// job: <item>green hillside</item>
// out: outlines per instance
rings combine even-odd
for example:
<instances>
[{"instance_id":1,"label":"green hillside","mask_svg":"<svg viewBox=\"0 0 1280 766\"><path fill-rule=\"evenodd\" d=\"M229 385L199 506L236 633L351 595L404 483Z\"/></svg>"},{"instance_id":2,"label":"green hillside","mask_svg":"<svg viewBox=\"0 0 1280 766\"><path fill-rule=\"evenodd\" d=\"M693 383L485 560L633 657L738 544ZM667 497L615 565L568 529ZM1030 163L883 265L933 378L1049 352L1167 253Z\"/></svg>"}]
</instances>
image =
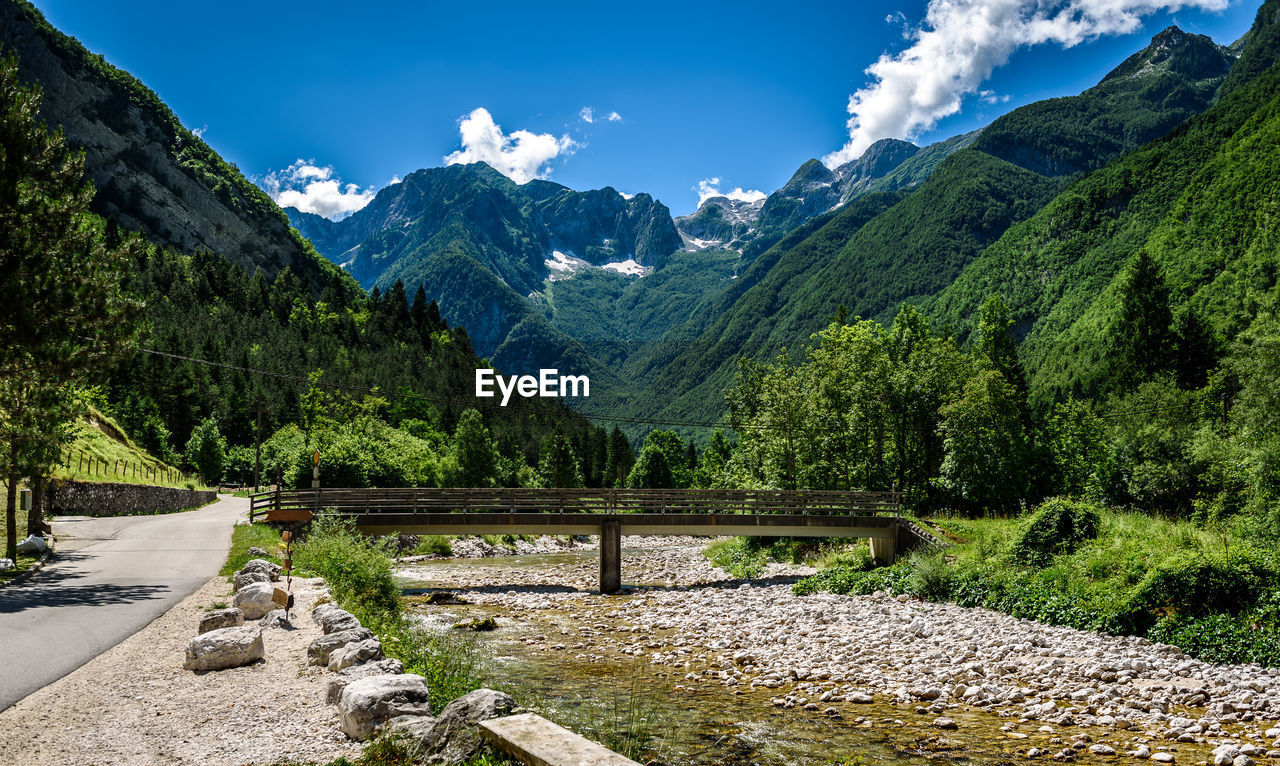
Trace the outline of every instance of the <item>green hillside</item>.
<instances>
[{"instance_id":1,"label":"green hillside","mask_svg":"<svg viewBox=\"0 0 1280 766\"><path fill-rule=\"evenodd\" d=\"M714 417L724 405L719 393L734 379L738 357L768 359L786 348L800 345L843 311L849 316L886 317L902 302L928 295L948 285L964 266L1013 222L1027 217L1053 196L1060 183L975 151L963 150L946 159L924 184L904 198L894 193L868 195L853 201L796 245L789 237L759 259L742 279L753 285L741 293L707 331L677 357L652 385L655 392L677 391L683 394L662 413Z\"/></svg>"},{"instance_id":2,"label":"green hillside","mask_svg":"<svg viewBox=\"0 0 1280 766\"><path fill-rule=\"evenodd\" d=\"M873 190L924 179L903 197L869 196L854 200L833 217L819 216L767 251L712 305L715 319L698 338L686 327L668 339L680 352L652 350L640 363L659 358L668 366L655 374L649 396L642 400L641 412L702 419L717 416L724 406L720 393L734 380L738 358L767 360L786 348L796 348L838 314L889 320L902 302L926 303L946 289L991 245L1054 198L1081 170L1100 166L1210 105L1236 54L1206 38L1171 28L1155 36L1150 45L1124 61L1098 85L1077 96L1044 101L1014 110L983 130L924 148L868 187ZM987 293L972 292L963 312L943 313L944 321L960 328ZM650 372L633 363L628 370Z\"/></svg>"},{"instance_id":3,"label":"green hillside","mask_svg":"<svg viewBox=\"0 0 1280 766\"><path fill-rule=\"evenodd\" d=\"M317 254L313 247L291 227L287 217L268 195L182 125L170 108L143 83L50 25L38 9L25 0L0 0L0 48L18 55L20 77L43 86L41 116L51 127L61 127L70 145L85 150L86 174L97 189L92 208L103 217L114 218L126 229L140 231L153 242L189 254L201 249L216 252L249 270L259 268L272 277L286 267L304 278L316 291L341 271Z\"/></svg>"},{"instance_id":4,"label":"green hillside","mask_svg":"<svg viewBox=\"0 0 1280 766\"><path fill-rule=\"evenodd\" d=\"M1103 363L1117 314L1117 279L1122 267L1141 250L1162 266L1176 312L1191 305L1224 338L1232 337L1250 322L1258 297L1275 286L1278 143L1277 101L1280 73L1273 65L1252 81L1234 77L1215 106L1163 138L1078 181L1030 220L1011 230L926 307L957 325L967 321L987 295L1000 293L1023 328L1031 328L1020 352L1034 386L1044 396L1093 392L1108 383L1108 367ZM1274 1L1265 5L1240 61L1256 70L1260 59L1275 61Z\"/></svg>"}]
</instances>

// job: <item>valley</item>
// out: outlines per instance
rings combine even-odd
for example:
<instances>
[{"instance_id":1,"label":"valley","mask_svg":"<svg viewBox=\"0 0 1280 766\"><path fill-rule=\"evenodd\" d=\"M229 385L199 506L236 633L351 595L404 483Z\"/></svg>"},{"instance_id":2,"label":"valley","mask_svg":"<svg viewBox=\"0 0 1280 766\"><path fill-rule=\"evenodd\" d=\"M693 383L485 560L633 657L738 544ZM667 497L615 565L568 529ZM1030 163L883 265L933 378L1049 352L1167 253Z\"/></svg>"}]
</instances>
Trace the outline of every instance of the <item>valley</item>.
<instances>
[{"instance_id":1,"label":"valley","mask_svg":"<svg viewBox=\"0 0 1280 766\"><path fill-rule=\"evenodd\" d=\"M349 72L307 72L295 39L287 85L161 80L163 94L112 61L148 61L147 51L98 42L129 33L132 21L84 39L59 30L71 11L30 0L0 0L0 475L7 490L0 612L19 620L45 594L54 600L84 546L54 544L84 520L54 506L68 488L103 499L86 513L165 514L154 528L185 529L213 517L200 565L226 564L215 578L176 578L180 585L155 623L97 644L4 713L36 732L37 761L506 765L512 751L483 745L474 725L518 705L645 764L889 764L921 759L1000 765L1035 760L1253 766L1280 758L1280 0L1255 1L1243 35L1202 34L1216 3L1125 3L1098 17L1093 6L932 2L918 24L899 11L875 20L880 56L848 99L847 145L827 155L751 147L752 163L784 168L764 191L739 176L704 174L663 127L675 112L684 134L738 147L735 134L768 120L726 97L759 56L705 81L679 56L621 74L594 46L600 34L572 37L573 55L531 56L528 39L501 42L516 16L494 15L493 39L448 34L430 18L430 44L389 45L366 29ZM695 529L757 533L830 529L811 514L895 515L839 521L893 531L874 546L837 538L673 538L626 551L623 582L603 571L624 522L591 514L712 514ZM496 72L544 72L519 90L524 118L474 106L491 74L423 78L413 96L387 97L396 74L475 64L471 52L506 61ZM686 78L642 108L605 106L606 93L538 105L583 55L621 84L608 98L637 98L673 72ZM363 129L400 129L414 109L462 110L450 153L369 139ZM143 651L151 634L166 648L137 662L156 677L118 684L110 698L112 727L144 716L145 743L103 732L93 667L120 679L120 653ZM420 696L372 724L343 691L369 677ZM775 58L758 98L802 93L824 75L809 60ZM318 135L350 166L358 156L398 163L373 184L343 180L325 155L311 159ZM168 710L197 727L231 702L254 700L215 728L234 742L222 756L209 736L170 736ZM256 642L238 663L211 671L192 659L222 629ZM470 750L444 756L445 710L477 698L494 708L461 727ZM599 564L592 539L518 536L555 513L601 535ZM152 615L126 563L94 586ZM258 106L202 122L198 96L233 93ZM198 505L222 492L218 513L160 508L147 491L178 493ZM669 195L671 163L699 204L684 209ZM67 693L74 735L64 735L46 713ZM235 731L237 721L284 726L292 740ZM1092 74L1052 72L1045 61L1083 55ZM981 41L965 14L1008 13ZM266 21L263 27L333 23L325 13ZM307 715L276 709L263 677L283 683L278 696ZM309 612L289 615L295 572ZM172 685L160 702L143 698L157 677ZM394 27L383 7L353 13ZM702 108L719 110L715 129L697 121ZM236 18L227 39L259 28ZM653 19L617 25L620 40ZM261 101L288 106L287 126ZM38 654L40 641L0 642Z\"/></svg>"}]
</instances>

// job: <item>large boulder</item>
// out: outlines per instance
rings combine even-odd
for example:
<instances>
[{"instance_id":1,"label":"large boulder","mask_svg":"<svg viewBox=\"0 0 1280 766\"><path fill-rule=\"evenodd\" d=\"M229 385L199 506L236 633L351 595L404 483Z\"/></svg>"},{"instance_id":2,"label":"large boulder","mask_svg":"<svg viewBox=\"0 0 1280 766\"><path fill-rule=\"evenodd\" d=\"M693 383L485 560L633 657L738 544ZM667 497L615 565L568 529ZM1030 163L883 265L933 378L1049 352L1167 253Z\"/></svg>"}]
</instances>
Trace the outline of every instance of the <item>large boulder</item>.
<instances>
[{"instance_id":1,"label":"large boulder","mask_svg":"<svg viewBox=\"0 0 1280 766\"><path fill-rule=\"evenodd\" d=\"M426 681L423 677L414 674L370 676L352 681L341 693L338 703L342 730L352 739L363 741L372 737L380 726L393 718L404 716L430 716L430 696Z\"/></svg>"},{"instance_id":2,"label":"large boulder","mask_svg":"<svg viewBox=\"0 0 1280 766\"><path fill-rule=\"evenodd\" d=\"M399 660L389 658L348 667L336 673L334 677L329 680L326 692L326 704L338 704L343 689L350 683L355 680L375 675L395 675L403 673L403 665Z\"/></svg>"},{"instance_id":3,"label":"large boulder","mask_svg":"<svg viewBox=\"0 0 1280 766\"><path fill-rule=\"evenodd\" d=\"M317 618L324 634L328 634L360 628L361 624L355 616L344 610L336 608L321 613Z\"/></svg>"},{"instance_id":4,"label":"large boulder","mask_svg":"<svg viewBox=\"0 0 1280 766\"><path fill-rule=\"evenodd\" d=\"M244 625L244 615L242 610L233 607L211 611L204 614L199 622L198 634L229 627Z\"/></svg>"},{"instance_id":5,"label":"large boulder","mask_svg":"<svg viewBox=\"0 0 1280 766\"><path fill-rule=\"evenodd\" d=\"M270 583L271 579L266 573L259 570L237 572L233 577L233 592L237 592L247 585L254 583Z\"/></svg>"},{"instance_id":6,"label":"large boulder","mask_svg":"<svg viewBox=\"0 0 1280 766\"><path fill-rule=\"evenodd\" d=\"M510 715L516 706L510 695L489 689L480 689L471 692L449 703L435 720L414 716L397 717L390 722L391 729L415 740L430 763L458 764L470 761L484 746L484 739L476 730L476 725L481 721Z\"/></svg>"},{"instance_id":7,"label":"large boulder","mask_svg":"<svg viewBox=\"0 0 1280 766\"><path fill-rule=\"evenodd\" d=\"M261 632L256 626L239 626L217 629L197 636L189 641L186 650L185 669L197 671L209 671L237 667L249 664L262 658L264 653L264 649Z\"/></svg>"},{"instance_id":8,"label":"large boulder","mask_svg":"<svg viewBox=\"0 0 1280 766\"><path fill-rule=\"evenodd\" d=\"M19 553L32 554L42 554L48 547L47 543L42 537L35 535L30 535L17 543L17 550Z\"/></svg>"},{"instance_id":9,"label":"large boulder","mask_svg":"<svg viewBox=\"0 0 1280 766\"><path fill-rule=\"evenodd\" d=\"M256 558L248 561L239 571L241 573L259 571L267 575L272 582L278 580L282 570L281 566L261 558Z\"/></svg>"},{"instance_id":10,"label":"large boulder","mask_svg":"<svg viewBox=\"0 0 1280 766\"><path fill-rule=\"evenodd\" d=\"M335 650L354 642L362 641L374 637L370 630L363 627L319 636L312 641L308 648L308 656L310 664L327 666L331 655Z\"/></svg>"},{"instance_id":11,"label":"large boulder","mask_svg":"<svg viewBox=\"0 0 1280 766\"><path fill-rule=\"evenodd\" d=\"M340 671L349 667L383 659L384 657L381 642L376 638L369 638L361 641L349 643L336 649L330 654L327 665L329 670L335 672Z\"/></svg>"},{"instance_id":12,"label":"large boulder","mask_svg":"<svg viewBox=\"0 0 1280 766\"><path fill-rule=\"evenodd\" d=\"M314 605L311 611L311 615L314 623L319 625L323 616L328 612L341 609L331 602L325 602Z\"/></svg>"},{"instance_id":13,"label":"large boulder","mask_svg":"<svg viewBox=\"0 0 1280 766\"><path fill-rule=\"evenodd\" d=\"M256 620L261 618L271 611L275 610L279 606L273 601L274 587L270 582L255 582L245 586L234 594L232 606L241 609L246 620Z\"/></svg>"}]
</instances>

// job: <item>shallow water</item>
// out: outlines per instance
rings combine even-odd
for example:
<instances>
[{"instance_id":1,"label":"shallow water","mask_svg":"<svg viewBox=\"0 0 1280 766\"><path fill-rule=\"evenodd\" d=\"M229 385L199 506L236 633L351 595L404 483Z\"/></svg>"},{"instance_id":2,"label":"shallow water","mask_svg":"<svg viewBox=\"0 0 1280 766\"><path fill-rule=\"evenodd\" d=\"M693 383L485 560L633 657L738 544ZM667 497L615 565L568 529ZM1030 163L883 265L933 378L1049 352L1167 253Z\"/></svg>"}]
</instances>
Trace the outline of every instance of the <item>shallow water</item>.
<instances>
[{"instance_id":1,"label":"shallow water","mask_svg":"<svg viewBox=\"0 0 1280 766\"><path fill-rule=\"evenodd\" d=\"M817 702L819 710L779 709L771 700L785 690L730 688L710 679L686 680L685 675L711 666L672 669L608 649L617 640L590 627L607 620L607 605L643 596L644 586L623 595L607 597L565 586L510 585L508 581L470 589L453 585L449 573L584 565L597 559L596 550L559 553L431 561L418 574L403 571L401 582L412 608L431 629L448 630L454 623L480 616L499 617L499 630L475 635L495 657L492 685L512 692L520 702L551 719L644 762L704 766L715 764L816 765L853 763L898 764L923 759L962 764L1007 764L1026 761L1030 746L1056 753L1066 745L1049 743L1054 735L1038 732L1041 722L1021 723L1014 734L1000 730L1010 719L979 709L955 708L943 714L957 722L958 731L934 728L936 715L882 702L867 705ZM527 610L513 620L505 607L489 604L427 606L417 597L438 589L459 593L505 591L582 594L563 608ZM1176 748L1180 765L1207 760L1208 747L1182 744ZM1119 739L1114 732L1073 727L1060 733L1067 744L1075 734L1090 734L1095 741ZM1086 750L1075 757L1081 762L1112 762L1118 757L1091 756ZM563 641L562 649L549 649L551 640ZM825 716L827 708L836 708L839 718Z\"/></svg>"}]
</instances>

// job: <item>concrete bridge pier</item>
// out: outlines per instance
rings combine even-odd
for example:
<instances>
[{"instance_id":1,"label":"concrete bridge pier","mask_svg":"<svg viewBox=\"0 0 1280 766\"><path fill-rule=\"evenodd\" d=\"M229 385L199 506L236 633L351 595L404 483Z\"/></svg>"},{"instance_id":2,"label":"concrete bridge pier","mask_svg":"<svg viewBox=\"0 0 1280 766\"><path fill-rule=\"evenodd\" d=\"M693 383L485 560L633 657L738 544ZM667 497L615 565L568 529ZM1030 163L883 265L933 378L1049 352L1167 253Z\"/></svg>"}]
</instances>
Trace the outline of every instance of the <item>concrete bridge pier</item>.
<instances>
[{"instance_id":1,"label":"concrete bridge pier","mask_svg":"<svg viewBox=\"0 0 1280 766\"><path fill-rule=\"evenodd\" d=\"M894 533L892 537L873 537L869 539L870 550L874 559L886 565L894 563L896 559L897 547L897 539L899 532L899 525L895 522L892 527Z\"/></svg>"},{"instance_id":2,"label":"concrete bridge pier","mask_svg":"<svg viewBox=\"0 0 1280 766\"><path fill-rule=\"evenodd\" d=\"M621 591L621 545L620 522L616 520L607 520L602 523L599 548L600 552L600 572L599 576L600 592L604 594L613 594Z\"/></svg>"}]
</instances>

